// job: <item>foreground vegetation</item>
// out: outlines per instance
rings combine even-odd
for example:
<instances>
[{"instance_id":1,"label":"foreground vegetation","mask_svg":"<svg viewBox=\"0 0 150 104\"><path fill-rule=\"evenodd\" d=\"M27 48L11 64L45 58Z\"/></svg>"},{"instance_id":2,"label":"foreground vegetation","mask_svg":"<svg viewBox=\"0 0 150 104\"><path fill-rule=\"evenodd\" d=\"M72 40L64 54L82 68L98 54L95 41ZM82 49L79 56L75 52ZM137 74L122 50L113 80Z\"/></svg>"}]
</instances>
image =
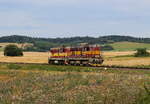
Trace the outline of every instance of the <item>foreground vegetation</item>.
<instances>
[{"instance_id":1,"label":"foreground vegetation","mask_svg":"<svg viewBox=\"0 0 150 104\"><path fill-rule=\"evenodd\" d=\"M150 71L138 70L114 70L84 67L65 66L33 65L27 65L5 64L0 64L0 103L5 104L49 104L47 103L54 104L149 104L150 100Z\"/></svg>"}]
</instances>

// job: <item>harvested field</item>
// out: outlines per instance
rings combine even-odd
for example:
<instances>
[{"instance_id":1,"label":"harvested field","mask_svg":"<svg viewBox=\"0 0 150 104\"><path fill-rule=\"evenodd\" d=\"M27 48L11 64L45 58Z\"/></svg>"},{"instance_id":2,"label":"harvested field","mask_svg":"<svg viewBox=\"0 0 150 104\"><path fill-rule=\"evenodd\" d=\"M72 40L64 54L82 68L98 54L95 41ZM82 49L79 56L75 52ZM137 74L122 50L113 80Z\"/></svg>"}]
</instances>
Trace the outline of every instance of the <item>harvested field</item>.
<instances>
[{"instance_id":1,"label":"harvested field","mask_svg":"<svg viewBox=\"0 0 150 104\"><path fill-rule=\"evenodd\" d=\"M88 68L84 67L62 66L56 66L26 65L4 64L0 64L0 78L3 78L3 80L0 80L0 102L3 104L148 104L150 100L149 92L150 88L150 71L125 70L108 70Z\"/></svg>"},{"instance_id":2,"label":"harvested field","mask_svg":"<svg viewBox=\"0 0 150 104\"><path fill-rule=\"evenodd\" d=\"M113 57L118 56L132 55L136 52L134 51L128 51L118 52L110 51L106 51L102 53L105 58Z\"/></svg>"},{"instance_id":3,"label":"harvested field","mask_svg":"<svg viewBox=\"0 0 150 104\"><path fill-rule=\"evenodd\" d=\"M104 65L109 65L126 66L150 66L150 57L133 57L129 55L132 55L136 52L134 51L128 51L126 52L103 52L103 57L104 55L105 60L103 64ZM24 52L24 56L22 57L7 57L3 55L3 52L0 52L0 62L14 62L31 63L46 63L48 62L48 58L49 54L48 52Z\"/></svg>"},{"instance_id":4,"label":"harvested field","mask_svg":"<svg viewBox=\"0 0 150 104\"><path fill-rule=\"evenodd\" d=\"M48 52L24 52L24 56L22 57L8 57L3 55L3 52L0 52L0 62L15 62L30 63L47 63L48 61Z\"/></svg>"},{"instance_id":5,"label":"harvested field","mask_svg":"<svg viewBox=\"0 0 150 104\"><path fill-rule=\"evenodd\" d=\"M120 66L132 66L130 67L135 66L135 67L142 66L150 66L150 57L146 58L147 57L142 58L144 57L140 58L132 57L121 57L119 58L107 58L103 64L103 65L107 65Z\"/></svg>"},{"instance_id":6,"label":"harvested field","mask_svg":"<svg viewBox=\"0 0 150 104\"><path fill-rule=\"evenodd\" d=\"M120 66L136 66L134 67L139 66L150 66L150 57L135 57L131 56L134 55L135 51L127 51L123 52L104 52L103 55L105 59L105 60L103 64L103 65L107 65Z\"/></svg>"}]
</instances>

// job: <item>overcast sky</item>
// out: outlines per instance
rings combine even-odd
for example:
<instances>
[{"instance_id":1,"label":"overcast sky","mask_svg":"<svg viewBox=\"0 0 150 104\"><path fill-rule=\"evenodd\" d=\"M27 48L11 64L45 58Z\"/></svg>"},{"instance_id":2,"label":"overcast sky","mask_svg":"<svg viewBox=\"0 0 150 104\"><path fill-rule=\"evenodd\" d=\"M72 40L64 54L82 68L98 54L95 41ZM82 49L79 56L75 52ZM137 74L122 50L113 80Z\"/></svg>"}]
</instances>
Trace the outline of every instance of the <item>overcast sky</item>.
<instances>
[{"instance_id":1,"label":"overcast sky","mask_svg":"<svg viewBox=\"0 0 150 104\"><path fill-rule=\"evenodd\" d=\"M0 36L5 35L16 35L14 34L23 35L43 37L63 37L84 36L92 36L97 37L103 35L128 35L140 37L150 37L150 0L0 0Z\"/></svg>"}]
</instances>

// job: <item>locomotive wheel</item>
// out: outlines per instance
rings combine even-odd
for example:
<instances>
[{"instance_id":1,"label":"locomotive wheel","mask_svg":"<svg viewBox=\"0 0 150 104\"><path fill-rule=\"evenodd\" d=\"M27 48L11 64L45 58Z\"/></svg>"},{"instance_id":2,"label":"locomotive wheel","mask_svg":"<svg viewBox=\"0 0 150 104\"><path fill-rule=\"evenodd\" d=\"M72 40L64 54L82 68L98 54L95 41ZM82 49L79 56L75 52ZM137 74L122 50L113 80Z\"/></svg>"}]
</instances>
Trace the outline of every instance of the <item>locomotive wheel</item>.
<instances>
[{"instance_id":1,"label":"locomotive wheel","mask_svg":"<svg viewBox=\"0 0 150 104\"><path fill-rule=\"evenodd\" d=\"M54 64L54 61L52 60L48 60L48 64Z\"/></svg>"},{"instance_id":2,"label":"locomotive wheel","mask_svg":"<svg viewBox=\"0 0 150 104\"><path fill-rule=\"evenodd\" d=\"M75 61L69 61L69 65L75 65Z\"/></svg>"},{"instance_id":3,"label":"locomotive wheel","mask_svg":"<svg viewBox=\"0 0 150 104\"><path fill-rule=\"evenodd\" d=\"M83 61L81 62L82 66L89 66L89 61Z\"/></svg>"},{"instance_id":4,"label":"locomotive wheel","mask_svg":"<svg viewBox=\"0 0 150 104\"><path fill-rule=\"evenodd\" d=\"M81 64L81 61L75 61L75 65L78 66L82 65Z\"/></svg>"},{"instance_id":5,"label":"locomotive wheel","mask_svg":"<svg viewBox=\"0 0 150 104\"><path fill-rule=\"evenodd\" d=\"M60 65L64 65L65 63L65 61L63 60L59 60L58 63Z\"/></svg>"}]
</instances>

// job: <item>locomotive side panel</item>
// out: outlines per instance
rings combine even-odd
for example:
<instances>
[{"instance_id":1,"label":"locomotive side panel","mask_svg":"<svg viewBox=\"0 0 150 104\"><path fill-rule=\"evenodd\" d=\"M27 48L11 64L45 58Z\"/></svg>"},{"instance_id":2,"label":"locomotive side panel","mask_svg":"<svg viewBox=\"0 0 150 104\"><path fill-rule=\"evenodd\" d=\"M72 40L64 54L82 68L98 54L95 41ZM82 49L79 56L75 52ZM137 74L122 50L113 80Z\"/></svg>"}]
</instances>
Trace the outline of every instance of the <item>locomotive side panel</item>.
<instances>
[{"instance_id":1,"label":"locomotive side panel","mask_svg":"<svg viewBox=\"0 0 150 104\"><path fill-rule=\"evenodd\" d=\"M85 46L69 47L67 47L53 48L50 50L51 56L49 58L49 63L52 64L65 64L78 65L82 65L97 64L102 64L103 60L102 56L101 55L100 47L96 45L87 45Z\"/></svg>"}]
</instances>

